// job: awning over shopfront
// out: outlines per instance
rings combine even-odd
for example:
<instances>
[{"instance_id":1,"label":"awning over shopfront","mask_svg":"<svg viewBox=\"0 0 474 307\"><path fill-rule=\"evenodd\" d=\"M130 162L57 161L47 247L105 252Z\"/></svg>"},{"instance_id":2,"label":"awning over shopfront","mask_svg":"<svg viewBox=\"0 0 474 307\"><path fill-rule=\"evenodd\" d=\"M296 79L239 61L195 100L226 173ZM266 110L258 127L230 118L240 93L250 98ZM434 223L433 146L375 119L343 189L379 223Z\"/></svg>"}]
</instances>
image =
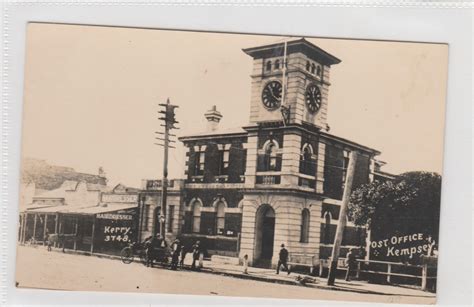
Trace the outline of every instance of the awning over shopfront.
<instances>
[{"instance_id":1,"label":"awning over shopfront","mask_svg":"<svg viewBox=\"0 0 474 307\"><path fill-rule=\"evenodd\" d=\"M119 211L137 208L137 204L112 204L114 205L102 206L82 207L65 205L59 206L50 207L30 208L25 211L25 213L29 213L54 214L58 213L65 214L91 215L107 213L111 213Z\"/></svg>"}]
</instances>

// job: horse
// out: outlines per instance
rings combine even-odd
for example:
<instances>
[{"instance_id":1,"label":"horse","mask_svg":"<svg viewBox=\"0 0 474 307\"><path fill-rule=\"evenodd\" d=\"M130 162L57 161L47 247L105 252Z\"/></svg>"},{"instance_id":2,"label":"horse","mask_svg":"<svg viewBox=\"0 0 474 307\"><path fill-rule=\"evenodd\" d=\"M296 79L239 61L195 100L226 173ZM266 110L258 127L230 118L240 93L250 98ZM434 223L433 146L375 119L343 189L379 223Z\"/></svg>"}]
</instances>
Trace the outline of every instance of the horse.
<instances>
[{"instance_id":1,"label":"horse","mask_svg":"<svg viewBox=\"0 0 474 307\"><path fill-rule=\"evenodd\" d=\"M54 233L48 235L48 240L49 244L53 245L54 243L58 243L58 247L62 245L62 251L64 254L65 250L65 244L71 242L77 242L79 237L78 235L74 234L60 234Z\"/></svg>"}]
</instances>

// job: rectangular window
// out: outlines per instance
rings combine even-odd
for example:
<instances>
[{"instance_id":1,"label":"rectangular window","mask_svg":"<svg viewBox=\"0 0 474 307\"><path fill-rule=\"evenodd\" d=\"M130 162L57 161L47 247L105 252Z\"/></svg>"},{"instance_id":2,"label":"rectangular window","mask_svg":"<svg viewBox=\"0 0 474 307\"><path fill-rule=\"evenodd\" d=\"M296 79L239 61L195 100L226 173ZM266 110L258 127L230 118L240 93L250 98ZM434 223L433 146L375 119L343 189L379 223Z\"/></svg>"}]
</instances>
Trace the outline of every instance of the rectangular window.
<instances>
[{"instance_id":1,"label":"rectangular window","mask_svg":"<svg viewBox=\"0 0 474 307\"><path fill-rule=\"evenodd\" d=\"M201 176L204 174L205 164L205 154L206 146L204 145L200 145L202 146L195 146L194 148L196 159L195 168L196 170L194 175Z\"/></svg>"},{"instance_id":2,"label":"rectangular window","mask_svg":"<svg viewBox=\"0 0 474 307\"><path fill-rule=\"evenodd\" d=\"M228 173L230 150L231 144L225 144L227 145L219 144L218 143L219 155L219 175L227 175Z\"/></svg>"},{"instance_id":3,"label":"rectangular window","mask_svg":"<svg viewBox=\"0 0 474 307\"><path fill-rule=\"evenodd\" d=\"M168 209L168 224L167 230L170 234L171 233L173 232L174 214L174 206L169 206Z\"/></svg>"},{"instance_id":4,"label":"rectangular window","mask_svg":"<svg viewBox=\"0 0 474 307\"><path fill-rule=\"evenodd\" d=\"M239 236L237 235L241 232L242 224L242 214L240 213L226 213L225 216L225 235L230 236Z\"/></svg>"},{"instance_id":5,"label":"rectangular window","mask_svg":"<svg viewBox=\"0 0 474 307\"><path fill-rule=\"evenodd\" d=\"M349 160L349 153L351 153L347 150L344 150L343 155L344 155L342 163L342 188L344 191L345 185L346 177Z\"/></svg>"},{"instance_id":6,"label":"rectangular window","mask_svg":"<svg viewBox=\"0 0 474 307\"><path fill-rule=\"evenodd\" d=\"M202 212L201 215L201 220L200 231L198 231L202 234L209 235L215 235L216 225L216 213L214 212Z\"/></svg>"}]
</instances>

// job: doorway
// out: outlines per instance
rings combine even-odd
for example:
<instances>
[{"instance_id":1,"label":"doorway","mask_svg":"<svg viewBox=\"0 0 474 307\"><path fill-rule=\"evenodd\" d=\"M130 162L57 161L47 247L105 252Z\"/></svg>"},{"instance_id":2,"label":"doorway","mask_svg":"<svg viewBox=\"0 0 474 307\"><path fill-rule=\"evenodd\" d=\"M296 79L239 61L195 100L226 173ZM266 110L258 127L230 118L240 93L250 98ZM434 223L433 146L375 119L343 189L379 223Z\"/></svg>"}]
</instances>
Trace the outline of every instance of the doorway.
<instances>
[{"instance_id":1,"label":"doorway","mask_svg":"<svg viewBox=\"0 0 474 307\"><path fill-rule=\"evenodd\" d=\"M272 207L268 205L262 205L258 210L256 216L256 235L255 258L255 262L257 266L262 267L270 267L273 254L274 243L275 225L275 213Z\"/></svg>"}]
</instances>

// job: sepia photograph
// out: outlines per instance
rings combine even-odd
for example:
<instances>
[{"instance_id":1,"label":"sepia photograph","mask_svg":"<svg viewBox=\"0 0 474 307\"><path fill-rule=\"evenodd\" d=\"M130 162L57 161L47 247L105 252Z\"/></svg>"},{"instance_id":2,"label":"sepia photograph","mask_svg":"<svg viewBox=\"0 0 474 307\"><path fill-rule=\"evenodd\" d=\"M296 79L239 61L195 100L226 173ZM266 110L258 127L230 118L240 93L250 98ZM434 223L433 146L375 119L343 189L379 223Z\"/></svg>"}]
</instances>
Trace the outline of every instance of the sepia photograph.
<instances>
[{"instance_id":1,"label":"sepia photograph","mask_svg":"<svg viewBox=\"0 0 474 307\"><path fill-rule=\"evenodd\" d=\"M295 35L290 36L61 24L32 22L27 25L21 148L21 165L15 287L53 290L127 292L419 304L436 304L439 238L442 176L449 45L440 43L345 39Z\"/></svg>"}]
</instances>

